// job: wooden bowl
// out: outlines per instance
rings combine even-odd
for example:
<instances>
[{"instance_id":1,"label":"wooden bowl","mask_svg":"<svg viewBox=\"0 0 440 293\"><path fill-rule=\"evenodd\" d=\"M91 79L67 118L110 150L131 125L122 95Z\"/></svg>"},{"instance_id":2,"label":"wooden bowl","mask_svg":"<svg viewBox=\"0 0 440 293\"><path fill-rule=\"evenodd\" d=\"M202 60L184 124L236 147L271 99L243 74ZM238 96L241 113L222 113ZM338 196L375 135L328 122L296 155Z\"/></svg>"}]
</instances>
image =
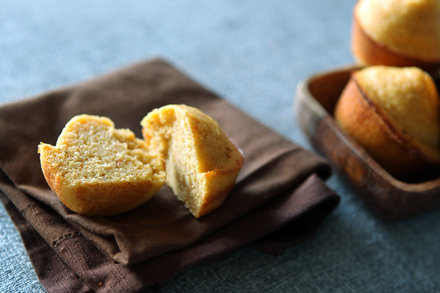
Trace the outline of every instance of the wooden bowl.
<instances>
[{"instance_id":1,"label":"wooden bowl","mask_svg":"<svg viewBox=\"0 0 440 293\"><path fill-rule=\"evenodd\" d=\"M345 175L358 191L359 195L373 211L387 218L400 218L416 214L431 209L440 205L440 167L428 169L404 181L399 180L392 176L373 159L363 148L339 127L333 118L334 107L342 91L349 80L351 73L360 67L348 67L315 75L299 83L296 94L294 108L298 122L303 131L317 150L327 157L335 168Z\"/></svg>"}]
</instances>

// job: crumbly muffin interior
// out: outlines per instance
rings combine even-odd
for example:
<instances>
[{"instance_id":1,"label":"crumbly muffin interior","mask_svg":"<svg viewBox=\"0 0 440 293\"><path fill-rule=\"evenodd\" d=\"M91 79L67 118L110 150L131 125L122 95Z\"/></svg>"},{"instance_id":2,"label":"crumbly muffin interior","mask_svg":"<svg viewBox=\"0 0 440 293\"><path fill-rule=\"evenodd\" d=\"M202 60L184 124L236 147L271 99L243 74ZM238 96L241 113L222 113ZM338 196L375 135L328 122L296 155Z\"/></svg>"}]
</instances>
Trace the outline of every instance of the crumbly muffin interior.
<instances>
[{"instance_id":1,"label":"crumbly muffin interior","mask_svg":"<svg viewBox=\"0 0 440 293\"><path fill-rule=\"evenodd\" d=\"M160 171L160 158L149 153L143 141L135 138L134 134L130 131L125 129L114 129L112 122L105 118L99 118L85 122L79 119L68 126L57 141L56 147L52 147L52 151L47 158L69 185L87 184L96 183L108 183L125 181L130 182L143 181L163 177Z\"/></svg>"},{"instance_id":2,"label":"crumbly muffin interior","mask_svg":"<svg viewBox=\"0 0 440 293\"><path fill-rule=\"evenodd\" d=\"M169 109L158 113L154 113L142 122L144 126L148 125L145 129L149 134L147 136L151 147L160 151L166 162L166 183L173 191L177 198L183 202L188 209L194 213L198 214L198 207L203 198L202 188L204 184L199 175L198 166L197 154L192 133L188 124L188 121L173 109Z\"/></svg>"},{"instance_id":3,"label":"crumbly muffin interior","mask_svg":"<svg viewBox=\"0 0 440 293\"><path fill-rule=\"evenodd\" d=\"M200 203L202 199L202 193L201 188L202 184L197 167L197 155L194 146L194 141L190 139L191 133L188 133L189 131L188 127L184 127L185 121L181 120L177 120L173 128L175 133L169 143L170 147L166 161L167 183L173 190L179 199L184 202L189 209L196 212L197 207Z\"/></svg>"},{"instance_id":4,"label":"crumbly muffin interior","mask_svg":"<svg viewBox=\"0 0 440 293\"><path fill-rule=\"evenodd\" d=\"M143 127L143 133L149 148L159 149L166 162L167 185L171 187L174 193L197 218L210 203L217 200L217 196L221 197L218 192L212 185L220 186L224 184L225 192L232 186L235 176L231 176L229 180L224 178L212 179L217 176L221 177L229 173L237 174L242 165L242 156L223 131L216 121L196 108L183 105L169 105L153 111L146 116L141 123Z\"/></svg>"}]
</instances>

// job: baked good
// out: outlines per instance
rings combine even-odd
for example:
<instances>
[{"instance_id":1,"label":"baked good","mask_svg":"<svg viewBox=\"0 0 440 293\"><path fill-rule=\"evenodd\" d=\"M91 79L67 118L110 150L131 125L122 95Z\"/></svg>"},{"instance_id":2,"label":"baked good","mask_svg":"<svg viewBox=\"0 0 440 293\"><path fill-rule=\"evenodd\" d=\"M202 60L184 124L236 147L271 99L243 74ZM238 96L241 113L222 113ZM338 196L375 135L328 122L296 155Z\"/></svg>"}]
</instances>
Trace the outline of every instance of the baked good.
<instances>
[{"instance_id":1,"label":"baked good","mask_svg":"<svg viewBox=\"0 0 440 293\"><path fill-rule=\"evenodd\" d=\"M440 141L439 106L438 94L434 83L430 76L419 68L411 67L401 67L371 66L353 73L338 102L335 109L335 119L342 128L361 145L365 148L370 155L392 174L398 177L403 177L417 170L428 163L438 164L440 160L439 145Z\"/></svg>"},{"instance_id":2,"label":"baked good","mask_svg":"<svg viewBox=\"0 0 440 293\"><path fill-rule=\"evenodd\" d=\"M223 203L229 192L234 185L237 176L243 164L244 160L242 153L227 136L215 120L196 108L184 105L168 105L151 111L142 121L143 134L148 147L158 150L165 160L167 177L166 182L171 188L179 200L181 200L193 215L198 218L211 212Z\"/></svg>"},{"instance_id":3,"label":"baked good","mask_svg":"<svg viewBox=\"0 0 440 293\"><path fill-rule=\"evenodd\" d=\"M361 64L370 65L414 66L429 70L440 67L440 0L359 0L354 9L352 36L352 50L355 57Z\"/></svg>"},{"instance_id":4,"label":"baked good","mask_svg":"<svg viewBox=\"0 0 440 293\"><path fill-rule=\"evenodd\" d=\"M80 214L89 215L115 215L132 209L148 201L160 188L165 182L165 168L164 163L158 155L147 150L144 141L138 138L128 129L114 129L114 124L109 118L87 115L80 115L72 118L66 125L59 137L55 146L41 143L38 148L40 155L41 166L46 180L51 188L68 208Z\"/></svg>"},{"instance_id":5,"label":"baked good","mask_svg":"<svg viewBox=\"0 0 440 293\"><path fill-rule=\"evenodd\" d=\"M159 189L166 182L177 196L196 218L206 215L221 205L234 185L237 176L244 162L243 155L226 135L216 121L196 108L183 105L168 105L150 112L142 121L144 140L137 139L129 129L115 129L112 121L108 118L88 115L75 116L67 123L57 141L56 146L40 143L38 150L44 176L50 187L67 207L80 214L89 215L115 215L132 209L148 201Z\"/></svg>"}]
</instances>

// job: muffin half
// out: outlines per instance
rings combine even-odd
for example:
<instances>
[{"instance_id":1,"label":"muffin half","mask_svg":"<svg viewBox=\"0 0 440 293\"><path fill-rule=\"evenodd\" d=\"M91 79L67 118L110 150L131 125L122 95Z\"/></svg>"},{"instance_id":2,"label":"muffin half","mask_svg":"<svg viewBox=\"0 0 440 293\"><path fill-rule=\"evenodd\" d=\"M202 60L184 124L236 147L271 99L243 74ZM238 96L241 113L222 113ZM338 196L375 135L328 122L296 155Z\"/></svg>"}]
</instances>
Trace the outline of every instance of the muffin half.
<instances>
[{"instance_id":1,"label":"muffin half","mask_svg":"<svg viewBox=\"0 0 440 293\"><path fill-rule=\"evenodd\" d=\"M38 148L40 155L41 166L46 180L51 188L68 208L80 214L89 215L113 215L122 213L132 209L148 201L160 188L165 182L165 165L158 155L150 153L147 149L144 141L136 138L129 129L114 129L114 124L109 118L87 115L80 115L72 118L66 125L57 141L56 146L41 143Z\"/></svg>"},{"instance_id":2,"label":"muffin half","mask_svg":"<svg viewBox=\"0 0 440 293\"><path fill-rule=\"evenodd\" d=\"M234 185L237 176L244 162L242 153L227 136L215 120L198 109L184 105L168 105L152 111L142 120L143 134L148 147L159 150L166 163L167 183L176 195L185 205L196 218L198 218L211 212L221 205Z\"/></svg>"}]
</instances>

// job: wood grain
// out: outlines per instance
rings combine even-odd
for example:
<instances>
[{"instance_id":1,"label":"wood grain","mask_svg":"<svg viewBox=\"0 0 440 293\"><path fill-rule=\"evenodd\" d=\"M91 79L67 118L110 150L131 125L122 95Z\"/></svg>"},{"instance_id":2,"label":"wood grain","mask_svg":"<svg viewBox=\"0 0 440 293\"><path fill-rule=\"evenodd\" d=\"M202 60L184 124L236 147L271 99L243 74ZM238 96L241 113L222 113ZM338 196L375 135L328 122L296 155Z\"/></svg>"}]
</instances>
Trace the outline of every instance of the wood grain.
<instances>
[{"instance_id":1,"label":"wood grain","mask_svg":"<svg viewBox=\"0 0 440 293\"><path fill-rule=\"evenodd\" d=\"M315 75L302 82L298 86L294 106L298 123L313 145L318 150L330 160L333 166L343 174L357 189L357 193L373 211L386 218L400 218L410 216L440 206L440 168L426 169L405 181L397 179L391 175L374 160L368 153L337 125L333 118L334 107L350 77L351 73L360 67L351 67Z\"/></svg>"}]
</instances>

